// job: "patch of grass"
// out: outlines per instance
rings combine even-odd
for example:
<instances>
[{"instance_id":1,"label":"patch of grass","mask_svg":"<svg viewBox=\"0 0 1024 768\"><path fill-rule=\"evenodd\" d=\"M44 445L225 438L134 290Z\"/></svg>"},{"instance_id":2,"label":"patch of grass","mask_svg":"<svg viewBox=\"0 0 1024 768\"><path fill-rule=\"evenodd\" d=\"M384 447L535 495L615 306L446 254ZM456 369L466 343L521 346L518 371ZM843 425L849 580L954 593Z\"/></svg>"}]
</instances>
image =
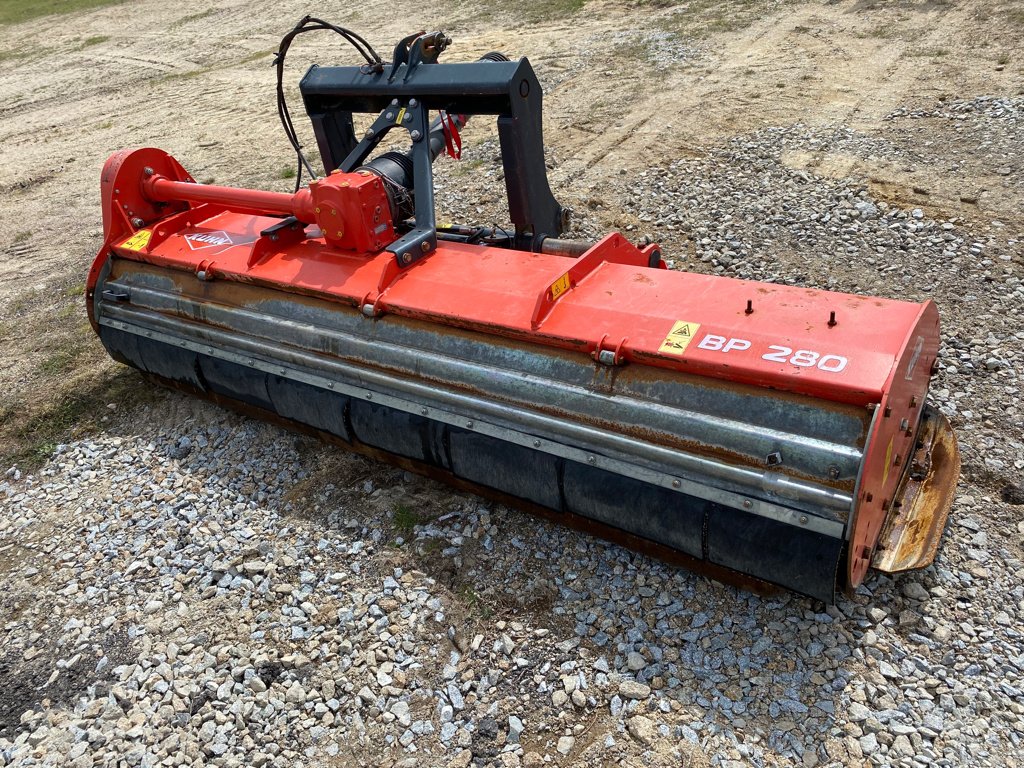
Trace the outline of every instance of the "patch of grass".
<instances>
[{"instance_id":1,"label":"patch of grass","mask_svg":"<svg viewBox=\"0 0 1024 768\"><path fill-rule=\"evenodd\" d=\"M240 59L222 64L211 65L192 70L177 72L172 72L162 75L155 80L159 81L170 81L182 79L189 79L202 76L210 73L246 64L266 57L272 54L276 49L259 51L248 54Z\"/></svg>"},{"instance_id":2,"label":"patch of grass","mask_svg":"<svg viewBox=\"0 0 1024 768\"><path fill-rule=\"evenodd\" d=\"M107 35L94 35L86 38L78 48L81 49L100 44L109 40L111 38Z\"/></svg>"},{"instance_id":3,"label":"patch of grass","mask_svg":"<svg viewBox=\"0 0 1024 768\"><path fill-rule=\"evenodd\" d=\"M158 386L141 386L138 371L124 367L113 374L88 383L56 388L52 396L46 403L34 408L27 408L21 403L4 404L0 409L0 465L5 467L17 464L21 469L30 471L44 463L52 453L57 444L99 430L102 417L110 413L106 404L114 402L123 410L154 401L164 395Z\"/></svg>"},{"instance_id":4,"label":"patch of grass","mask_svg":"<svg viewBox=\"0 0 1024 768\"><path fill-rule=\"evenodd\" d=\"M107 120L97 126L100 129L110 129L113 125L113 120Z\"/></svg>"},{"instance_id":5,"label":"patch of grass","mask_svg":"<svg viewBox=\"0 0 1024 768\"><path fill-rule=\"evenodd\" d=\"M0 0L0 24L14 24L45 16L72 13L120 3L123 0L33 0L29 2L25 0Z\"/></svg>"},{"instance_id":6,"label":"patch of grass","mask_svg":"<svg viewBox=\"0 0 1024 768\"><path fill-rule=\"evenodd\" d=\"M397 531L406 537L410 536L414 531L416 525L420 524L421 520L420 516L414 511L408 507L402 504L398 504L395 508L393 518L393 522Z\"/></svg>"},{"instance_id":7,"label":"patch of grass","mask_svg":"<svg viewBox=\"0 0 1024 768\"><path fill-rule=\"evenodd\" d=\"M23 49L10 49L8 50L0 50L0 63L11 61L29 56L29 52Z\"/></svg>"},{"instance_id":8,"label":"patch of grass","mask_svg":"<svg viewBox=\"0 0 1024 768\"><path fill-rule=\"evenodd\" d=\"M269 56L274 53L277 49L269 49L267 50L257 51L249 54L238 60L237 64L246 64Z\"/></svg>"},{"instance_id":9,"label":"patch of grass","mask_svg":"<svg viewBox=\"0 0 1024 768\"><path fill-rule=\"evenodd\" d=\"M170 25L171 30L208 17L214 13L214 8L211 7L203 11L187 15L176 21Z\"/></svg>"},{"instance_id":10,"label":"patch of grass","mask_svg":"<svg viewBox=\"0 0 1024 768\"><path fill-rule=\"evenodd\" d=\"M83 350L79 345L65 347L59 349L43 360L39 365L39 371L46 376L61 376L74 370L76 361Z\"/></svg>"},{"instance_id":11,"label":"patch of grass","mask_svg":"<svg viewBox=\"0 0 1024 768\"><path fill-rule=\"evenodd\" d=\"M583 8L588 0L508 0L499 7L505 14L523 22L532 23L557 20L573 15ZM492 17L495 10L487 6L460 4L459 9L462 13L461 23L466 23Z\"/></svg>"},{"instance_id":12,"label":"patch of grass","mask_svg":"<svg viewBox=\"0 0 1024 768\"><path fill-rule=\"evenodd\" d=\"M27 241L30 239L33 233L29 230L20 232L13 237L12 243L16 245Z\"/></svg>"},{"instance_id":13,"label":"patch of grass","mask_svg":"<svg viewBox=\"0 0 1024 768\"><path fill-rule=\"evenodd\" d=\"M465 585L458 594L459 599L468 609L471 613L476 615L483 619L488 619L492 617L494 612L492 606L469 586Z\"/></svg>"},{"instance_id":14,"label":"patch of grass","mask_svg":"<svg viewBox=\"0 0 1024 768\"><path fill-rule=\"evenodd\" d=\"M673 14L664 22L663 27L668 31L684 37L699 38L718 33L735 32L746 28L759 19L778 9L779 3L773 0L692 0Z\"/></svg>"},{"instance_id":15,"label":"patch of grass","mask_svg":"<svg viewBox=\"0 0 1024 768\"><path fill-rule=\"evenodd\" d=\"M1007 65L1010 61L1010 56L1004 53L999 56L995 62L999 65Z\"/></svg>"},{"instance_id":16,"label":"patch of grass","mask_svg":"<svg viewBox=\"0 0 1024 768\"><path fill-rule=\"evenodd\" d=\"M67 296L72 297L76 297L83 296L85 292L86 286L84 282L80 282L68 288L65 292Z\"/></svg>"},{"instance_id":17,"label":"patch of grass","mask_svg":"<svg viewBox=\"0 0 1024 768\"><path fill-rule=\"evenodd\" d=\"M296 166L292 165L288 165L281 168L278 173L277 177L282 180L295 178L297 172L296 170Z\"/></svg>"}]
</instances>

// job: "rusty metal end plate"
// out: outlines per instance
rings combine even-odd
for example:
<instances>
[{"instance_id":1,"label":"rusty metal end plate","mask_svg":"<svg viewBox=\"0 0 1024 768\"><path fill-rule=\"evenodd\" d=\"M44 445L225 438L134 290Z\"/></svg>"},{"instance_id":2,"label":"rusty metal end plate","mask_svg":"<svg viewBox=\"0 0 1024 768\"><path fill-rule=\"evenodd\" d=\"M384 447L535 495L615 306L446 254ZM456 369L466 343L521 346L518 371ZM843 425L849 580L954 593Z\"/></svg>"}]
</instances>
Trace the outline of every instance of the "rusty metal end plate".
<instances>
[{"instance_id":1,"label":"rusty metal end plate","mask_svg":"<svg viewBox=\"0 0 1024 768\"><path fill-rule=\"evenodd\" d=\"M917 449L903 485L897 495L901 505L890 514L880 535L872 566L881 571L893 573L927 567L933 562L942 536L955 494L960 470L960 455L955 436L946 417L932 408L924 413Z\"/></svg>"}]
</instances>

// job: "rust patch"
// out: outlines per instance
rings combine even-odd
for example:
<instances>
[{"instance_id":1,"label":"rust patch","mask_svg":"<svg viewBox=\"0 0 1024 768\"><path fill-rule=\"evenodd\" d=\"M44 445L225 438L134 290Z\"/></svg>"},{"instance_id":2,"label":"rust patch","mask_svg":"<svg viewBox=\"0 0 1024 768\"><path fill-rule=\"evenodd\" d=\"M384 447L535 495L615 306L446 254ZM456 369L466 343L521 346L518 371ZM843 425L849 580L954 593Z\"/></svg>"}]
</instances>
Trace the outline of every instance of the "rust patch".
<instances>
[{"instance_id":1,"label":"rust patch","mask_svg":"<svg viewBox=\"0 0 1024 768\"><path fill-rule=\"evenodd\" d=\"M919 442L903 487L896 492L900 506L897 512L889 516L881 533L872 563L873 567L884 572L893 573L926 567L934 561L954 498L960 469L960 454L953 432L946 418L936 411L932 411L925 422Z\"/></svg>"}]
</instances>

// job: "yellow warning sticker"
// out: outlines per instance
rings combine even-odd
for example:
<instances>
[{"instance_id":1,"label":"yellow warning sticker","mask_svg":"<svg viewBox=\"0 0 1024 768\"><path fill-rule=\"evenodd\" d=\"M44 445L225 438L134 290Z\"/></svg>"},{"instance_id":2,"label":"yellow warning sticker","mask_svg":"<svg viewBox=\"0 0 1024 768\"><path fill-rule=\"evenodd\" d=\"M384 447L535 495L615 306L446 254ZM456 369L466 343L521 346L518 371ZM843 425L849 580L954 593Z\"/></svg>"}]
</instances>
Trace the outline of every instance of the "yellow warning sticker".
<instances>
[{"instance_id":1,"label":"yellow warning sticker","mask_svg":"<svg viewBox=\"0 0 1024 768\"><path fill-rule=\"evenodd\" d=\"M395 125L400 125L402 122L406 113L406 108L402 107L397 114L395 121Z\"/></svg>"},{"instance_id":2,"label":"yellow warning sticker","mask_svg":"<svg viewBox=\"0 0 1024 768\"><path fill-rule=\"evenodd\" d=\"M127 240L122 243L121 247L131 250L138 251L142 250L149 244L152 234L151 230L144 229L137 232Z\"/></svg>"},{"instance_id":3,"label":"yellow warning sticker","mask_svg":"<svg viewBox=\"0 0 1024 768\"><path fill-rule=\"evenodd\" d=\"M659 348L659 352L668 354L681 355L684 353L700 327L699 323L684 321L676 321Z\"/></svg>"},{"instance_id":4,"label":"yellow warning sticker","mask_svg":"<svg viewBox=\"0 0 1024 768\"><path fill-rule=\"evenodd\" d=\"M882 485L885 486L888 476L890 468L892 465L892 459L894 443L894 436L891 437L887 447L885 461L885 466L883 472L883 476Z\"/></svg>"},{"instance_id":5,"label":"yellow warning sticker","mask_svg":"<svg viewBox=\"0 0 1024 768\"><path fill-rule=\"evenodd\" d=\"M565 273L549 286L552 301L556 300L560 296L569 290L570 286L570 281L568 273Z\"/></svg>"}]
</instances>

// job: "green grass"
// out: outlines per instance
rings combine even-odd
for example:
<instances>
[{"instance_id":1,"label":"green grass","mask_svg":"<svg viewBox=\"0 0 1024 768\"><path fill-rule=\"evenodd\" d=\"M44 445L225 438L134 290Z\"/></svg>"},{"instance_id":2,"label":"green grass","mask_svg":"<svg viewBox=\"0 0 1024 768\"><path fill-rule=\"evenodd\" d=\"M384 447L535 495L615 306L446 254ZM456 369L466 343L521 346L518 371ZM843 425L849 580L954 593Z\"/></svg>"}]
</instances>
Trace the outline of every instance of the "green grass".
<instances>
[{"instance_id":1,"label":"green grass","mask_svg":"<svg viewBox=\"0 0 1024 768\"><path fill-rule=\"evenodd\" d=\"M505 9L530 22L549 21L567 17L579 11L584 7L586 0L512 0L504 4Z\"/></svg>"},{"instance_id":2,"label":"green grass","mask_svg":"<svg viewBox=\"0 0 1024 768\"><path fill-rule=\"evenodd\" d=\"M59 349L55 352L43 360L39 365L40 372L48 376L60 376L69 373L74 370L76 362L82 351L82 347L76 345Z\"/></svg>"},{"instance_id":3,"label":"green grass","mask_svg":"<svg viewBox=\"0 0 1024 768\"><path fill-rule=\"evenodd\" d=\"M100 44L109 40L111 36L105 35L95 35L86 38L81 45L80 48L84 48Z\"/></svg>"},{"instance_id":4,"label":"green grass","mask_svg":"<svg viewBox=\"0 0 1024 768\"><path fill-rule=\"evenodd\" d=\"M64 389L55 388L45 405L27 409L22 403L8 403L0 407L0 463L5 467L16 464L21 468L31 470L43 464L52 453L56 445L69 439L96 431L101 427L103 417L110 414L107 403L116 403L122 412L144 403L153 402L164 395L156 386L141 382L138 372L127 368L121 368L115 373L82 385Z\"/></svg>"},{"instance_id":5,"label":"green grass","mask_svg":"<svg viewBox=\"0 0 1024 768\"><path fill-rule=\"evenodd\" d=\"M279 179L290 179L295 178L296 174L296 165L289 165L281 168L277 175Z\"/></svg>"},{"instance_id":6,"label":"green grass","mask_svg":"<svg viewBox=\"0 0 1024 768\"><path fill-rule=\"evenodd\" d=\"M0 24L15 24L46 16L71 13L119 3L123 0L0 0Z\"/></svg>"},{"instance_id":7,"label":"green grass","mask_svg":"<svg viewBox=\"0 0 1024 768\"><path fill-rule=\"evenodd\" d=\"M187 15L170 25L171 29L189 24L189 23L203 19L208 17L214 13L214 8L209 8L200 12Z\"/></svg>"},{"instance_id":8,"label":"green grass","mask_svg":"<svg viewBox=\"0 0 1024 768\"><path fill-rule=\"evenodd\" d=\"M415 528L421 521L420 516L410 508L399 503L395 508L393 518L393 522L397 531L406 536L413 534Z\"/></svg>"},{"instance_id":9,"label":"green grass","mask_svg":"<svg viewBox=\"0 0 1024 768\"><path fill-rule=\"evenodd\" d=\"M768 0L692 0L670 16L663 24L663 28L684 37L699 38L718 33L735 32L746 28L759 19L776 10L779 4Z\"/></svg>"},{"instance_id":10,"label":"green grass","mask_svg":"<svg viewBox=\"0 0 1024 768\"><path fill-rule=\"evenodd\" d=\"M32 231L22 231L15 235L12 242L14 244L19 244L28 241L32 235Z\"/></svg>"}]
</instances>

